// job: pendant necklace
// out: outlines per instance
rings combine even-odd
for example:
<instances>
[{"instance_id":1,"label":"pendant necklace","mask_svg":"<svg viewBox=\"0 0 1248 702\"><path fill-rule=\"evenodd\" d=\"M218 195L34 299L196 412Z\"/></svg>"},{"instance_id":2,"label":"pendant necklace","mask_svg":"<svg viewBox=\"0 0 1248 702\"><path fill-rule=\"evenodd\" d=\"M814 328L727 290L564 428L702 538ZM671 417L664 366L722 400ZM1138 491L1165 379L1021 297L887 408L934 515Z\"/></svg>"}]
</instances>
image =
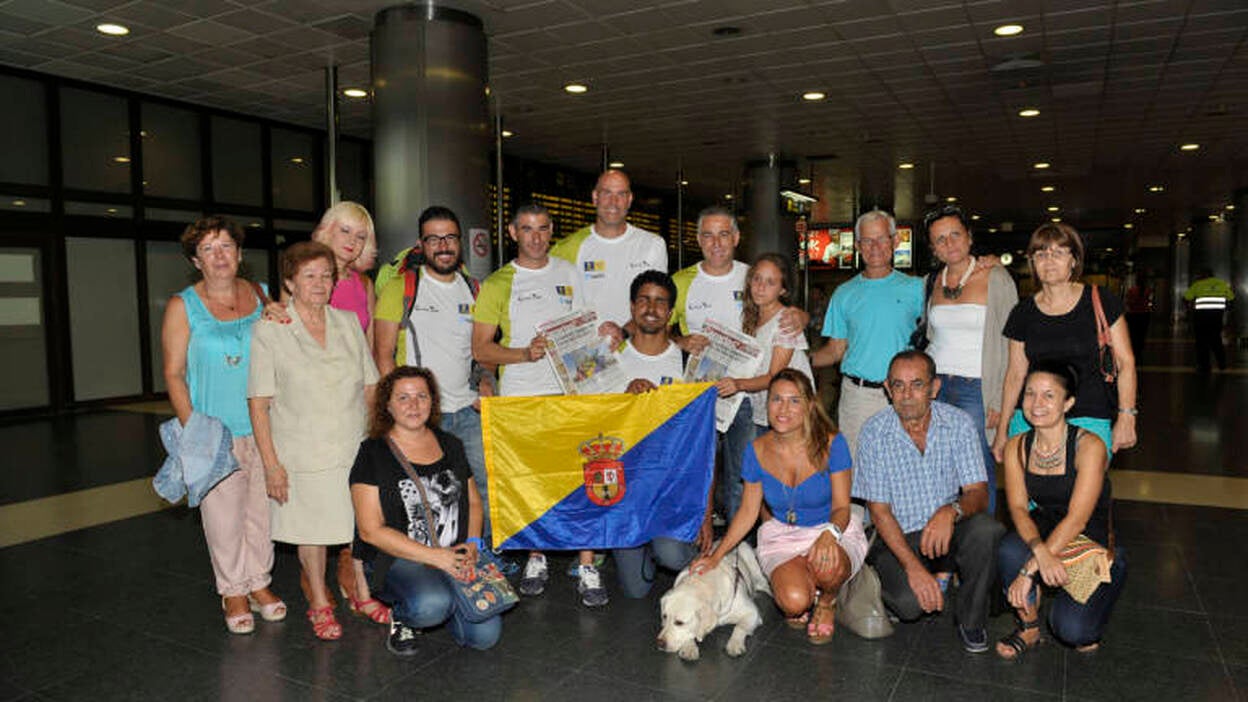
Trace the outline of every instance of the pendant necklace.
<instances>
[{"instance_id":1,"label":"pendant necklace","mask_svg":"<svg viewBox=\"0 0 1248 702\"><path fill-rule=\"evenodd\" d=\"M1064 462L1064 455L1065 443L1060 443L1050 451L1044 451L1040 448L1038 440L1032 447L1032 466L1035 470L1042 471L1051 471L1061 466Z\"/></svg>"},{"instance_id":2,"label":"pendant necklace","mask_svg":"<svg viewBox=\"0 0 1248 702\"><path fill-rule=\"evenodd\" d=\"M782 483L786 497L788 498L788 507L785 514L785 522L790 525L796 525L797 521L797 514L795 508L795 503L797 490L797 486L790 486L785 483ZM794 479L796 476L796 469L794 472Z\"/></svg>"},{"instance_id":3,"label":"pendant necklace","mask_svg":"<svg viewBox=\"0 0 1248 702\"><path fill-rule=\"evenodd\" d=\"M224 358L226 365L231 368L238 367L241 363L243 356L242 352L244 324L242 318L235 318L232 322L231 327L232 335L235 341L233 350L239 351L237 354L224 353ZM239 305L237 284L236 280L233 285L234 305L230 308L232 313L237 314Z\"/></svg>"},{"instance_id":4,"label":"pendant necklace","mask_svg":"<svg viewBox=\"0 0 1248 702\"><path fill-rule=\"evenodd\" d=\"M956 287L952 288L948 286L947 276L948 270L947 264L941 271L941 286L943 295L948 299L953 300L957 300L960 296L967 281L975 269L976 258L971 256L967 266Z\"/></svg>"}]
</instances>

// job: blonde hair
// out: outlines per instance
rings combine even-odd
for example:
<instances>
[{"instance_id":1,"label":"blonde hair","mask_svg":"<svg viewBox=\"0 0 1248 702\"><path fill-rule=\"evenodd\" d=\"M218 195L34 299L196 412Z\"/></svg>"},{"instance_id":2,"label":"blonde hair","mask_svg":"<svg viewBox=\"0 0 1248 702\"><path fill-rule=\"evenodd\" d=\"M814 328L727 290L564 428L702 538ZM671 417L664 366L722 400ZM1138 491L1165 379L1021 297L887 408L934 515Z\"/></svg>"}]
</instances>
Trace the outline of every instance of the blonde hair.
<instances>
[{"instance_id":1,"label":"blonde hair","mask_svg":"<svg viewBox=\"0 0 1248 702\"><path fill-rule=\"evenodd\" d=\"M317 226L311 234L311 240L328 245L335 224L341 221L345 221L361 223L365 229L367 241L365 248L361 249L361 255L368 245L376 246L374 224L373 219L367 209L358 203L351 201L342 201L332 206L326 210Z\"/></svg>"}]
</instances>

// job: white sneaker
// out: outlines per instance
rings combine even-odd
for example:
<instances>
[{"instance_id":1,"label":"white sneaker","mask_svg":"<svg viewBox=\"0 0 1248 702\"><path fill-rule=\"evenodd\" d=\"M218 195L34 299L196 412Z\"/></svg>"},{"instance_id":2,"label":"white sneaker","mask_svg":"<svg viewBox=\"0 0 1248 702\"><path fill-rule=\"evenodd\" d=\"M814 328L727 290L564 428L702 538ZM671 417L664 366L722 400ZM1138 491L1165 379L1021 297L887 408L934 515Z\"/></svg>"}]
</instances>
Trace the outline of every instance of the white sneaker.
<instances>
[{"instance_id":1,"label":"white sneaker","mask_svg":"<svg viewBox=\"0 0 1248 702\"><path fill-rule=\"evenodd\" d=\"M609 601L608 593L602 584L600 574L594 565L581 564L579 570L578 591L581 596L581 603L587 607L598 607L605 606Z\"/></svg>"},{"instance_id":2,"label":"white sneaker","mask_svg":"<svg viewBox=\"0 0 1248 702\"><path fill-rule=\"evenodd\" d=\"M528 596L534 596L541 595L544 591L545 585L548 579L548 570L546 558L543 554L530 554L526 563L521 581L518 589L521 595Z\"/></svg>"}]
</instances>

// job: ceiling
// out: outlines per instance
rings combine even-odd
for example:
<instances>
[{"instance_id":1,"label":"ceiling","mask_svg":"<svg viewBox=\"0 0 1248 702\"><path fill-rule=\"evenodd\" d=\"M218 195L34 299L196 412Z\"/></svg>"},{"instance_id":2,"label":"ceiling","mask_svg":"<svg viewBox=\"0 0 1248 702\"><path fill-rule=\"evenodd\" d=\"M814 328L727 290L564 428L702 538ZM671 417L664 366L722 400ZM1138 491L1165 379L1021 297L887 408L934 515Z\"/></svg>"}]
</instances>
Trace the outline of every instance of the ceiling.
<instances>
[{"instance_id":1,"label":"ceiling","mask_svg":"<svg viewBox=\"0 0 1248 702\"><path fill-rule=\"evenodd\" d=\"M449 4L481 16L489 36L491 87L513 136L505 142L506 153L593 172L600 166L604 142L641 184L672 189L682 168L693 192L706 200L741 191L745 163L773 153L792 161L834 217L850 217L854 198L895 208L902 218L922 213L926 193L958 198L990 227L1008 221L1025 226L1057 214L1081 228L1115 228L1129 222L1140 232L1164 233L1222 209L1248 180L1248 8L1244 0L839 0L463 0ZM324 65L336 63L342 87L368 86L368 35L375 12L393 3L364 0L7 0L0 3L0 63L312 126L324 124ZM369 134L368 101L342 100L341 124L346 133ZM129 26L128 37L108 38L93 29L104 20ZM1018 37L996 37L993 28L1008 21L1026 27ZM586 95L566 95L561 86L573 79L590 85ZM828 94L822 102L805 102L799 96L810 89ZM1041 110L1037 118L1018 117L1023 106ZM740 33L719 37L720 27L736 27ZM1186 153L1178 145L1191 142L1201 147Z\"/></svg>"}]
</instances>

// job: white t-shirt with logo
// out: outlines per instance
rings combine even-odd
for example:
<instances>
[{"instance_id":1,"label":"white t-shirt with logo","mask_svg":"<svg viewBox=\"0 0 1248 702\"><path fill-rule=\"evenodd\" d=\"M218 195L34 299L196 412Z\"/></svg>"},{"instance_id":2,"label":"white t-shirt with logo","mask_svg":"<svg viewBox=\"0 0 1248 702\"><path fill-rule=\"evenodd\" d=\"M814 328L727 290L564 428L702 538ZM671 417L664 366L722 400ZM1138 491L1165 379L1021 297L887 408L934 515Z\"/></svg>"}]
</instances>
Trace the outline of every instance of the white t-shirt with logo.
<instances>
[{"instance_id":1,"label":"white t-shirt with logo","mask_svg":"<svg viewBox=\"0 0 1248 702\"><path fill-rule=\"evenodd\" d=\"M430 275L422 267L419 285L409 318L418 336L420 363L431 370L436 378L441 395L441 411L447 415L469 406L477 400L477 394L470 389L472 316L474 301L470 288L461 276L456 274L451 282L444 282ZM408 343L406 364L415 365L414 350Z\"/></svg>"},{"instance_id":2,"label":"white t-shirt with logo","mask_svg":"<svg viewBox=\"0 0 1248 702\"><path fill-rule=\"evenodd\" d=\"M707 319L712 319L737 331L741 330L743 304L746 291L746 276L749 266L741 261L733 261L732 270L724 275L712 275L705 272L699 263L696 274L690 282L685 298L684 317L690 333L699 333Z\"/></svg>"},{"instance_id":3,"label":"white t-shirt with logo","mask_svg":"<svg viewBox=\"0 0 1248 702\"><path fill-rule=\"evenodd\" d=\"M667 271L667 251L665 243L658 236L629 224L622 236L612 239L602 238L594 230L583 240L577 252L576 268L579 273L586 306L596 312L600 322L611 321L623 327L631 318L631 307L629 297L631 283L636 276L646 270Z\"/></svg>"},{"instance_id":4,"label":"white t-shirt with logo","mask_svg":"<svg viewBox=\"0 0 1248 702\"><path fill-rule=\"evenodd\" d=\"M671 341L663 353L654 356L641 353L634 348L631 342L626 341L616 353L616 357L623 374L623 386L615 391L622 392L626 390L629 383L636 379L645 379L658 386L680 383L683 375L683 358L679 347Z\"/></svg>"}]
</instances>

